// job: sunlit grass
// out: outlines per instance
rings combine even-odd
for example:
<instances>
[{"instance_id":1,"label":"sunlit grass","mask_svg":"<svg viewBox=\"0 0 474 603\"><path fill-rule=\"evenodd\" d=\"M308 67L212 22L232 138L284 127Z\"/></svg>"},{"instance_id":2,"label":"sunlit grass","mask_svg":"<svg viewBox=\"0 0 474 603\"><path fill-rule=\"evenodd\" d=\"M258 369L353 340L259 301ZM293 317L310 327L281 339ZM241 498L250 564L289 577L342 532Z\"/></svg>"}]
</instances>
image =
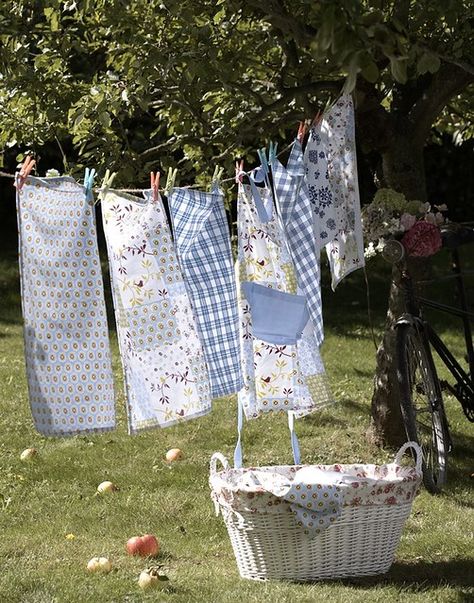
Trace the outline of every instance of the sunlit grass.
<instances>
[{"instance_id":1,"label":"sunlit grass","mask_svg":"<svg viewBox=\"0 0 474 603\"><path fill-rule=\"evenodd\" d=\"M304 585L274 582L261 584L240 580L222 518L215 518L208 487L208 460L216 449L231 458L236 434L236 398L216 401L212 415L177 426L129 438L126 430L120 366L114 333L112 340L118 397L119 421L117 431L98 436L46 440L32 428L25 377L17 270L13 260L0 264L1 321L0 326L0 533L0 601L7 603L60 603L153 601L223 603L270 601L274 603L325 601L348 603L365 602L448 602L473 600L473 512L472 508L473 430L454 399L446 401L455 443L446 492L435 498L422 491L407 522L393 567L385 577ZM362 461L383 462L394 453L369 445L364 437L369 421L375 351L366 315L364 282L357 273L334 294L325 289L327 335L323 353L338 404L297 423L303 459L308 462ZM268 417L246 424L244 438L245 459L252 464L288 463L291 459L289 438L284 417ZM137 576L147 563L127 556L124 546L130 535L154 532L162 544L161 562L171 580L167 592L143 594L137 587ZM383 323L387 273L373 276L374 319L377 338ZM113 571L106 576L88 574L85 567L90 557L104 555L112 559ZM165 451L173 446L184 450L185 460L170 466L164 462ZM96 496L97 485L106 478L118 484L119 491L109 496ZM20 462L20 452L31 445L40 450L36 462ZM445 333L451 343L460 350L460 330L453 327Z\"/></svg>"}]
</instances>

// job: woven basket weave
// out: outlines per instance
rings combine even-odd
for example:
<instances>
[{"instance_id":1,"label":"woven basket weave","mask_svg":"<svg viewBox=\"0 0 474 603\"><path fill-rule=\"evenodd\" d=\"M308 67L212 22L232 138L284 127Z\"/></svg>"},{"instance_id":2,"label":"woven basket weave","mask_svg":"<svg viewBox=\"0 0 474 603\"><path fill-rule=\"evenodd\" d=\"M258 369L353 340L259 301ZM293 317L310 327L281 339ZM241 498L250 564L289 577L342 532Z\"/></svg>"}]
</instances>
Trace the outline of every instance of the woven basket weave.
<instances>
[{"instance_id":1,"label":"woven basket weave","mask_svg":"<svg viewBox=\"0 0 474 603\"><path fill-rule=\"evenodd\" d=\"M287 504L280 504L269 513L247 510L240 505L238 511L233 508L232 502L224 502L213 489L213 498L223 515L230 538L240 574L244 578L255 580L282 579L298 581L306 581L375 575L387 572L391 565L399 542L404 524L411 511L412 500L395 504L362 504L358 506L345 505L340 516L331 527L323 531L314 538L309 539L298 526ZM212 489L217 479L222 483L227 471L236 471L229 468L227 461L221 454L217 453L212 456L210 483ZM418 489L421 479L421 450L417 444L410 442L401 447L394 462L399 465L403 454L408 447L415 449L417 460L415 473L420 476L413 485L414 490ZM224 471L216 472L216 461L223 463Z\"/></svg>"}]
</instances>

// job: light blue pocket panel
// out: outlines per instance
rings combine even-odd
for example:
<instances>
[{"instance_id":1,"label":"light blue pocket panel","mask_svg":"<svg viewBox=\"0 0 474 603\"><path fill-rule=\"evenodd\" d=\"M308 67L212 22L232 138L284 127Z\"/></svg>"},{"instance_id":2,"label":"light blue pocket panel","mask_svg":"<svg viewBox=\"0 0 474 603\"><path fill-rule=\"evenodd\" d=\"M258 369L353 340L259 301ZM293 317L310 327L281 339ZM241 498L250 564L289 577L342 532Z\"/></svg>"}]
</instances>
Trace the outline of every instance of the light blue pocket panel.
<instances>
[{"instance_id":1,"label":"light blue pocket panel","mask_svg":"<svg viewBox=\"0 0 474 603\"><path fill-rule=\"evenodd\" d=\"M242 287L244 295L250 305L252 321L252 331L254 336L266 342L281 345L294 345L300 337L309 319L309 315L305 296L297 295L279 291L253 282L243 282Z\"/></svg>"}]
</instances>

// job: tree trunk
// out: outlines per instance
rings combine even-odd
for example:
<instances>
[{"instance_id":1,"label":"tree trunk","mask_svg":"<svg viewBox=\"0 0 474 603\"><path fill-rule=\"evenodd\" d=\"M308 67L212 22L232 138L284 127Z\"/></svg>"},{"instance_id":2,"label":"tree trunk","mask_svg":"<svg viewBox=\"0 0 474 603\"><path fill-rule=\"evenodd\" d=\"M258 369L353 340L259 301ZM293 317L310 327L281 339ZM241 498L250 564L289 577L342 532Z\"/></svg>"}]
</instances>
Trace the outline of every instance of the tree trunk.
<instances>
[{"instance_id":1,"label":"tree trunk","mask_svg":"<svg viewBox=\"0 0 474 603\"><path fill-rule=\"evenodd\" d=\"M394 321L404 312L404 300L402 290L397 285L401 275L395 266L392 272L393 281L391 286L383 340L377 351L374 390L372 401L372 420L368 435L371 440L380 445L400 446L406 439L400 408L396 370ZM414 144L409 135L397 134L386 151L382 156L385 185L405 195L408 200L426 201L426 191L423 158L423 147ZM410 261L410 270L416 278L425 273L426 261Z\"/></svg>"}]
</instances>

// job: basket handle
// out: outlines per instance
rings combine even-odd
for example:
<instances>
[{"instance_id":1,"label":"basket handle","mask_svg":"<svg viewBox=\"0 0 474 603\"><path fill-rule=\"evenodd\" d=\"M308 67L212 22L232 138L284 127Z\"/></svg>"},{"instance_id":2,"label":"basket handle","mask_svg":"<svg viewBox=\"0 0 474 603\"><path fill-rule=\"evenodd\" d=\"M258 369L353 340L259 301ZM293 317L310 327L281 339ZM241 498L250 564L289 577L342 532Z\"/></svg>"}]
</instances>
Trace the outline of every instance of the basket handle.
<instances>
[{"instance_id":1,"label":"basket handle","mask_svg":"<svg viewBox=\"0 0 474 603\"><path fill-rule=\"evenodd\" d=\"M212 456L210 462L210 475L212 476L216 474L217 470L217 463L219 460L225 470L229 469L230 466L228 461L224 455L218 452L215 452Z\"/></svg>"},{"instance_id":2,"label":"basket handle","mask_svg":"<svg viewBox=\"0 0 474 603\"><path fill-rule=\"evenodd\" d=\"M414 450L415 454L416 470L418 474L422 475L422 456L423 458L422 450L418 443L410 441L403 444L397 453L394 461L397 465L401 465L401 460L405 452L410 448Z\"/></svg>"}]
</instances>

